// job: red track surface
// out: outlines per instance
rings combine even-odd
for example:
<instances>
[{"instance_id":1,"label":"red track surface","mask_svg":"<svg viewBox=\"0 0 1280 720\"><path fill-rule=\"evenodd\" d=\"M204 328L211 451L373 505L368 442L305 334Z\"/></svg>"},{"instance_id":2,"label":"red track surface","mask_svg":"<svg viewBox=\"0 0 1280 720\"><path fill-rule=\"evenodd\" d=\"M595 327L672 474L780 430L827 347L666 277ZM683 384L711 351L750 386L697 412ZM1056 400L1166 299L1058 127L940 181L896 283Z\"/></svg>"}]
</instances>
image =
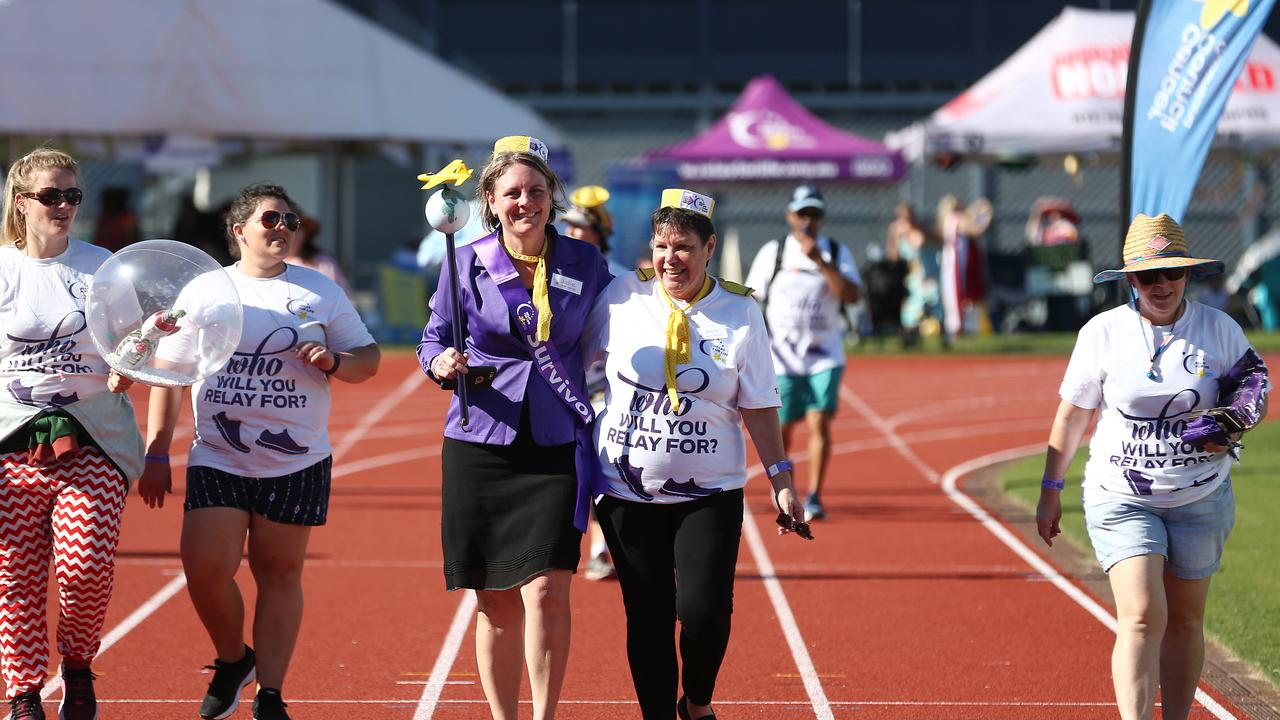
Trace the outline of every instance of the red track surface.
<instances>
[{"instance_id":1,"label":"red track surface","mask_svg":"<svg viewBox=\"0 0 1280 720\"><path fill-rule=\"evenodd\" d=\"M988 453L1045 442L1065 359L956 358L852 358L845 380L826 501L830 518L815 526L816 542L774 535L767 488L756 469L747 497L755 526L746 532L739 562L733 636L715 700L721 718L1114 718L1109 676L1110 631L1012 551L944 493L938 482L949 469ZM485 718L489 715L477 680L470 621L450 630L467 595L443 591L439 542L439 445L447 394L419 381L415 359L405 354L385 357L380 376L359 387L336 383L331 431L338 453L329 525L313 533L306 575L306 618L284 693L295 718ZM161 510L150 510L133 494L126 511L107 646L95 663L103 718L194 718L213 652L182 587L177 549L182 487ZM626 664L622 607L617 585L573 581L573 649L560 718L638 718ZM244 567L240 578L251 608L253 583ZM792 623L799 633L792 648L783 629ZM136 392L140 418L145 416L145 392ZM234 717L250 717L247 701Z\"/></svg>"}]
</instances>

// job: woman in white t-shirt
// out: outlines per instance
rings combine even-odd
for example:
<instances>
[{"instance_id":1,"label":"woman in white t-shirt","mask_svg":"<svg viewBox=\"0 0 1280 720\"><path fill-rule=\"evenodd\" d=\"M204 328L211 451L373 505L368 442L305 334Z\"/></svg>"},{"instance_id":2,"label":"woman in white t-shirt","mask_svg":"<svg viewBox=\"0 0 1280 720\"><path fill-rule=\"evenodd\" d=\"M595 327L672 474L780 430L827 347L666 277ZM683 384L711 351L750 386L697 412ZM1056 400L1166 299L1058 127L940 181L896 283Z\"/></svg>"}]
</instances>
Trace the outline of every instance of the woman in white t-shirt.
<instances>
[{"instance_id":1,"label":"woman in white t-shirt","mask_svg":"<svg viewBox=\"0 0 1280 720\"><path fill-rule=\"evenodd\" d=\"M608 383L605 408L596 421L596 446L608 489L595 507L618 573L627 617L627 653L643 717L670 719L673 701L682 719L710 717L713 688L729 639L733 584L744 507L743 490L747 479L745 442L740 425L745 424L773 486L775 504L785 510L786 529L808 530L792 486L791 463L785 459L777 409L779 402L763 315L746 287L712 278L706 270L717 244L710 218L714 202L708 197L685 190L666 190L653 217L652 269L616 278L598 299L588 320L583 342L588 361L603 350ZM673 630L678 616L681 623L681 666L677 665ZM677 676L684 692L677 702Z\"/></svg>"},{"instance_id":2,"label":"woman in white t-shirt","mask_svg":"<svg viewBox=\"0 0 1280 720\"><path fill-rule=\"evenodd\" d=\"M87 287L110 252L69 237L83 194L78 186L78 163L66 153L42 147L12 163L5 184L2 238L0 248L0 438L0 602L4 608L0 631L0 671L14 718L43 718L41 691L48 677L48 571L52 555L58 588L57 648L62 658L63 697L59 715L67 718L96 717L97 707L90 664L99 650L101 631L113 586L115 555L128 484L142 472L142 444L131 403L122 392L132 383L110 371L87 333L85 302Z\"/></svg>"},{"instance_id":3,"label":"woman in white t-shirt","mask_svg":"<svg viewBox=\"0 0 1280 720\"><path fill-rule=\"evenodd\" d=\"M1083 503L1089 535L1099 561L1109 578L1117 606L1117 638L1112 657L1112 675L1121 718L1150 718L1158 689L1165 718L1186 718L1190 709L1204 660L1203 617L1211 576L1219 567L1223 547L1233 525L1235 504L1229 473L1239 434L1255 426L1266 412L1267 370L1238 325L1226 314L1186 298L1188 280L1222 272L1222 262L1191 257L1181 227L1165 213L1154 218L1138 214L1126 235L1123 268L1099 273L1094 282L1125 279L1135 300L1094 317L1081 331L1059 392L1062 399L1051 432L1037 513L1038 533L1048 545L1059 532L1063 479L1096 410L1098 415L1084 472Z\"/></svg>"},{"instance_id":4,"label":"woman in white t-shirt","mask_svg":"<svg viewBox=\"0 0 1280 720\"><path fill-rule=\"evenodd\" d=\"M257 677L254 718L287 718L280 692L301 623L302 603L301 576L310 529L326 523L333 453L327 431L332 379L359 384L376 374L381 353L344 292L320 272L285 262L300 221L295 204L280 186L259 183L242 189L226 216L230 252L240 260L226 269L237 288L244 312L242 338L227 365L191 389L196 434L188 455L181 553L192 602L215 647L214 674L199 712L202 718L226 718L236 708L241 690ZM152 388L148 416L147 463L138 490L150 507L161 507L171 487L169 451L183 393L181 388ZM188 311L181 330L160 342L156 357L175 361L188 354L206 305L224 301L201 289L198 279L184 290L176 306ZM244 643L244 603L234 578L247 540L249 565L258 588L253 633L256 651Z\"/></svg>"}]
</instances>

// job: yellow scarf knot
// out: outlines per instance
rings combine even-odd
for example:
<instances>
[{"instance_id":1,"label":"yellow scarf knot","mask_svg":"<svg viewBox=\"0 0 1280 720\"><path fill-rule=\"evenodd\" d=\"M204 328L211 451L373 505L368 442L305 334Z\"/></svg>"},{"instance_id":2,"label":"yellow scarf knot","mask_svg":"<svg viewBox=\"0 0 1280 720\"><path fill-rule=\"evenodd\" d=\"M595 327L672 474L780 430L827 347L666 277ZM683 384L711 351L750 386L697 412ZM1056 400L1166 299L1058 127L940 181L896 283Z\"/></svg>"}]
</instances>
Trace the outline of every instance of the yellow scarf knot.
<instances>
[{"instance_id":1,"label":"yellow scarf knot","mask_svg":"<svg viewBox=\"0 0 1280 720\"><path fill-rule=\"evenodd\" d=\"M676 369L679 364L687 364L691 362L691 349L688 313L696 303L709 294L714 285L711 278L707 276L699 293L682 309L677 307L659 279L657 286L669 309L664 357L664 376L668 395L673 411L679 408L679 398L676 386Z\"/></svg>"},{"instance_id":2,"label":"yellow scarf knot","mask_svg":"<svg viewBox=\"0 0 1280 720\"><path fill-rule=\"evenodd\" d=\"M552 312L549 300L546 264L546 256L550 242L548 238L544 243L542 250L538 255L524 255L516 252L503 242L503 247L510 256L518 260L528 263L537 263L531 290L533 303L538 315L538 321L535 338L540 342L546 342L550 337L550 328L552 316Z\"/></svg>"}]
</instances>

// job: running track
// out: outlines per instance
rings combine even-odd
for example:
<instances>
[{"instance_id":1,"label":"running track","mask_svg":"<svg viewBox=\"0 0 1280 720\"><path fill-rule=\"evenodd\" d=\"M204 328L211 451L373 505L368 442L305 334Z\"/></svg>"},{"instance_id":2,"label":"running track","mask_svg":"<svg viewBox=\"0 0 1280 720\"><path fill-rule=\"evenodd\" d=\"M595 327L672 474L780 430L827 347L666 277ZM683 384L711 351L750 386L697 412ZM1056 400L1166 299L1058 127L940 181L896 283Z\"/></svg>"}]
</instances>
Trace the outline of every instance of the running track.
<instances>
[{"instance_id":1,"label":"running track","mask_svg":"<svg viewBox=\"0 0 1280 720\"><path fill-rule=\"evenodd\" d=\"M958 481L970 470L1029 446L1044 446L1065 358L854 358L846 374L826 499L831 519L815 526L816 542L774 535L767 486L754 465L736 589L733 637L715 699L720 718L1072 718L1115 717L1109 678L1110 618L1087 593L1055 575L1038 547L1030 551L965 495ZM306 572L306 616L285 692L294 718L488 718L475 670L470 595L443 591L439 542L439 444L447 395L422 379L411 354L386 355L379 377L358 387L337 382L331 428L337 455L329 525L314 532ZM181 512L181 486L162 510L150 510L132 494L125 516L116 586L102 652L95 664L103 718L194 718L213 653L186 595L176 550ZM637 718L625 657L623 615L616 583L573 582L573 648L559 718ZM1245 717L1208 687L1193 717ZM56 680L45 689L50 712L61 692ZM240 577L251 608L253 583L244 565ZM135 392L139 417L145 417L145 392ZM175 447L191 437L188 417ZM250 717L248 701L234 717Z\"/></svg>"}]
</instances>

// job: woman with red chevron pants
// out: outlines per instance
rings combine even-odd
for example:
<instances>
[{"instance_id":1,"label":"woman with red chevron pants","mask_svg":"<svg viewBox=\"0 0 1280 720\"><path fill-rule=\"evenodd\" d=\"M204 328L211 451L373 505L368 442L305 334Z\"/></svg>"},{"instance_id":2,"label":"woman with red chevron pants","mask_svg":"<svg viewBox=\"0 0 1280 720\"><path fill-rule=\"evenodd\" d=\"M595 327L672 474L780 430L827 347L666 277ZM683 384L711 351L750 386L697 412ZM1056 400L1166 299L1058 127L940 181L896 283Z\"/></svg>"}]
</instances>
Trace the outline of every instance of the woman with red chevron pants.
<instances>
[{"instance_id":1,"label":"woman with red chevron pants","mask_svg":"<svg viewBox=\"0 0 1280 720\"><path fill-rule=\"evenodd\" d=\"M99 649L101 631L112 590L119 527L129 482L142 474L143 448L131 403L123 392L132 382L110 371L89 337L84 307L87 287L110 251L69 238L83 192L78 186L78 163L64 152L40 148L13 163L6 178L0 247L0 382L8 392L0 393L0 652L0 666L13 719L45 718L41 697L50 661L46 611L49 558L52 553L59 598L57 649L62 658L63 695L58 717L73 720L97 718L97 707L90 664Z\"/></svg>"}]
</instances>

